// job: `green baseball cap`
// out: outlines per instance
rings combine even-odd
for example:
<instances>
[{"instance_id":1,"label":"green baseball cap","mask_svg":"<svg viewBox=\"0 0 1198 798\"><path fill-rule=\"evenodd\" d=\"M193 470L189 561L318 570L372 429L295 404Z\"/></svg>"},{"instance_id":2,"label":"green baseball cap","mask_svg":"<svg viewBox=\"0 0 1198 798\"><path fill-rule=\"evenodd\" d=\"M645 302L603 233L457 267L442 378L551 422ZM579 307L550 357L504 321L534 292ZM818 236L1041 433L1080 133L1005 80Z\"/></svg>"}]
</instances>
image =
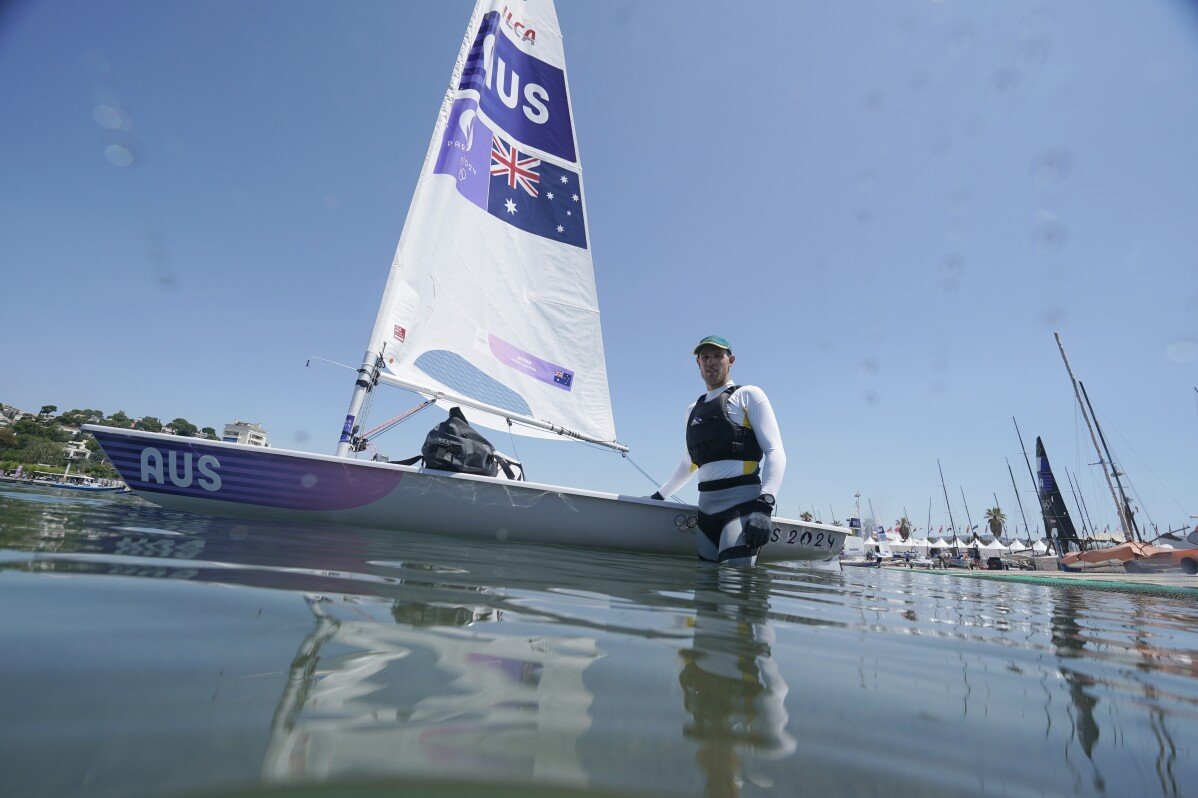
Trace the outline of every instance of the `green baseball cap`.
<instances>
[{"instance_id":1,"label":"green baseball cap","mask_svg":"<svg viewBox=\"0 0 1198 798\"><path fill-rule=\"evenodd\" d=\"M705 346L712 346L726 350L731 354L731 345L724 337L716 335L711 335L702 339L694 348L693 354L698 355L700 349Z\"/></svg>"}]
</instances>

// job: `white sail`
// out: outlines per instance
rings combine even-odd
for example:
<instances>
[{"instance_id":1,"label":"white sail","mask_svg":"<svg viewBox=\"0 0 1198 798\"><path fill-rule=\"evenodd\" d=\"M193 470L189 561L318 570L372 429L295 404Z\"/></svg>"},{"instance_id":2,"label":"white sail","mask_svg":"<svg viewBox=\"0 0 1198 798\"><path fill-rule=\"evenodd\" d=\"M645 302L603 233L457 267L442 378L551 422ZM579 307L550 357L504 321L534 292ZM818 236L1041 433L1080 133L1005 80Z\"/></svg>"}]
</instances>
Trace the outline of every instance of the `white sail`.
<instances>
[{"instance_id":1,"label":"white sail","mask_svg":"<svg viewBox=\"0 0 1198 798\"><path fill-rule=\"evenodd\" d=\"M514 415L540 419L604 442L615 438L586 218L582 177L567 85L562 41L552 0L527 0L518 4L479 0L455 66L393 262L369 348L382 355L386 371L404 386L482 403ZM472 414L472 422L507 430L502 417ZM554 433L517 425L519 434L554 437Z\"/></svg>"}]
</instances>

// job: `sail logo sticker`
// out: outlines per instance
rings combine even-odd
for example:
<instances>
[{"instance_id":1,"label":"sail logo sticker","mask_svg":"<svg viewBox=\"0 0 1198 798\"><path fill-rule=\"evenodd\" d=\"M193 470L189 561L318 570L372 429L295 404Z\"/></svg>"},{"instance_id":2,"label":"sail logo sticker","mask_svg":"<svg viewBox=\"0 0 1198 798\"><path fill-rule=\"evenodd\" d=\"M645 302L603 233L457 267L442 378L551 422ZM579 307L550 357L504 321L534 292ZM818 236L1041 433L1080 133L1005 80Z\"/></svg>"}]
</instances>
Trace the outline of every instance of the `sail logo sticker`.
<instances>
[{"instance_id":1,"label":"sail logo sticker","mask_svg":"<svg viewBox=\"0 0 1198 798\"><path fill-rule=\"evenodd\" d=\"M504 24L521 41L530 45L535 45L536 41L536 29L526 26L524 22L515 16L505 5L501 13Z\"/></svg>"},{"instance_id":2,"label":"sail logo sticker","mask_svg":"<svg viewBox=\"0 0 1198 798\"><path fill-rule=\"evenodd\" d=\"M571 391L574 376L574 372L561 366L553 364L514 346L493 335L488 335L489 346L492 354L499 361L535 379L566 391Z\"/></svg>"},{"instance_id":3,"label":"sail logo sticker","mask_svg":"<svg viewBox=\"0 0 1198 798\"><path fill-rule=\"evenodd\" d=\"M476 92L478 105L485 116L511 137L570 162L577 161L564 71L522 51L500 28L500 12L490 12L484 16L478 32L467 55L457 90ZM514 31L515 24L509 15L502 20ZM532 40L522 36L521 41L535 40L535 31Z\"/></svg>"},{"instance_id":4,"label":"sail logo sticker","mask_svg":"<svg viewBox=\"0 0 1198 798\"><path fill-rule=\"evenodd\" d=\"M140 455L140 477L142 482L166 485L168 481L175 486L182 488L191 487L194 479L197 485L207 491L214 492L221 488L221 478L217 470L220 466L218 459L211 455L202 455L196 460L193 474L193 456L191 452L168 451L165 460L161 451L153 447L144 447Z\"/></svg>"},{"instance_id":5,"label":"sail logo sticker","mask_svg":"<svg viewBox=\"0 0 1198 798\"><path fill-rule=\"evenodd\" d=\"M393 334L395 339L400 342L404 342L406 337L406 329L399 325L394 325Z\"/></svg>"}]
</instances>

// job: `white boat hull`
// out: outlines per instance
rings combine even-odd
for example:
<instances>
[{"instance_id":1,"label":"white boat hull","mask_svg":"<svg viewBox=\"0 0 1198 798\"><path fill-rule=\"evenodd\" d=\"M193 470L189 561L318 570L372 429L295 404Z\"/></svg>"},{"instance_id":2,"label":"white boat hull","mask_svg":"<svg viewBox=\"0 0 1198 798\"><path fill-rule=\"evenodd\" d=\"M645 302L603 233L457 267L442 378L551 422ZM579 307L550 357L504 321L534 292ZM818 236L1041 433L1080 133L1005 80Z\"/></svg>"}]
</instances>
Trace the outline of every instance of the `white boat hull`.
<instances>
[{"instance_id":1,"label":"white boat hull","mask_svg":"<svg viewBox=\"0 0 1198 798\"><path fill-rule=\"evenodd\" d=\"M412 467L88 425L85 429L94 435L129 487L140 497L169 509L212 515L339 524L513 542L552 544L696 556L696 508L690 505L502 479L422 470ZM773 534L758 556L762 560L829 560L839 555L850 529L775 518Z\"/></svg>"}]
</instances>

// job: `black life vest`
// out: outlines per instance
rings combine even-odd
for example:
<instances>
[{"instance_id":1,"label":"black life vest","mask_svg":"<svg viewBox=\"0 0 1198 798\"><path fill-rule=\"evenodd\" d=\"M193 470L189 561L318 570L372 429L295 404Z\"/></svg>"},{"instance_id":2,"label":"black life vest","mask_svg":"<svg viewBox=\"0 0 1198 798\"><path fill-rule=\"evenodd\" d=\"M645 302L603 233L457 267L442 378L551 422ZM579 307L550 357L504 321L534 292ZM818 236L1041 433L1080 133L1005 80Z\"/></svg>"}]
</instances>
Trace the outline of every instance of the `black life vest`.
<instances>
[{"instance_id":1,"label":"black life vest","mask_svg":"<svg viewBox=\"0 0 1198 798\"><path fill-rule=\"evenodd\" d=\"M700 395L687 421L686 436L687 449L692 462L698 466L722 460L732 460L760 462L764 454L751 427L737 425L729 416L728 405L731 395L741 386L731 385L711 400L706 400L706 394Z\"/></svg>"}]
</instances>

